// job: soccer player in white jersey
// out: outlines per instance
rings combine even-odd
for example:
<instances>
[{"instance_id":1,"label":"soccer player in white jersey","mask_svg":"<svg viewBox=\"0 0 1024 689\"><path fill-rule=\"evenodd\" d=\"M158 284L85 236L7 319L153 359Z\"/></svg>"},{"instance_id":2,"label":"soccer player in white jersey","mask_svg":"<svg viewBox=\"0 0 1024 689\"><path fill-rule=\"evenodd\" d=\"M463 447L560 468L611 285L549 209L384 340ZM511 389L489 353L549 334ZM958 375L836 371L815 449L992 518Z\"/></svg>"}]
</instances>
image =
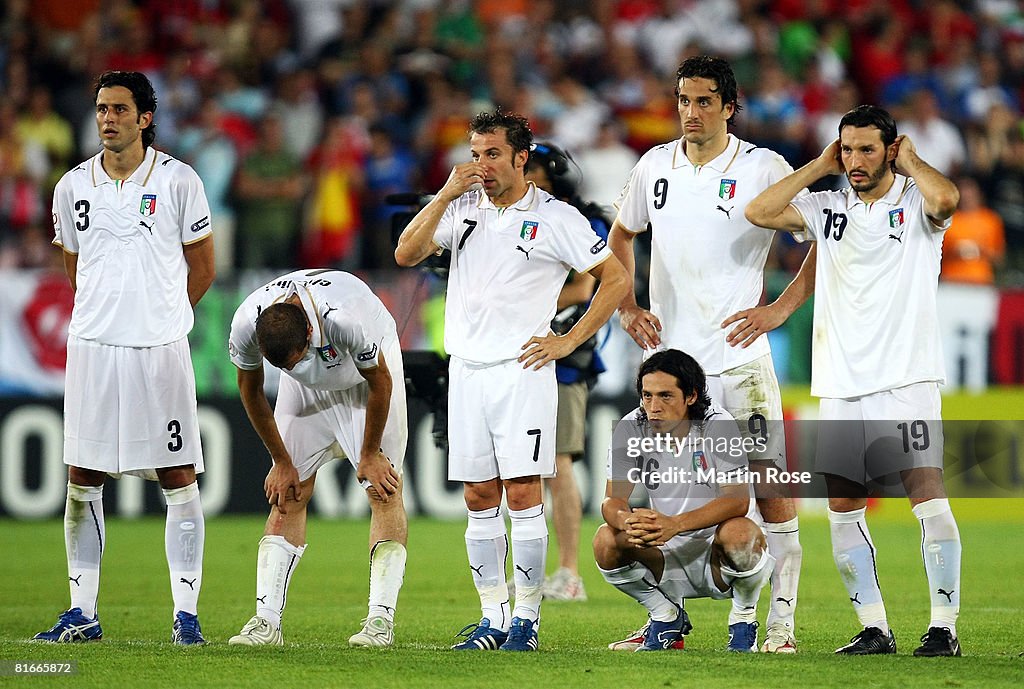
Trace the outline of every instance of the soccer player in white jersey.
<instances>
[{"instance_id":1,"label":"soccer player in white jersey","mask_svg":"<svg viewBox=\"0 0 1024 689\"><path fill-rule=\"evenodd\" d=\"M736 138L727 131L738 109L736 80L728 62L718 57L699 56L686 59L677 70L676 91L682 138L650 149L636 165L617 203L618 212L608 243L632 276L634 265L633 240L651 227L650 311L639 307L631 289L619 307L620 324L647 353L666 347L681 349L696 357L706 373L712 398L737 419L744 434L769 438L766 450L750 455L751 469L761 472L771 465L786 468L781 397L767 339L759 336L779 325L809 297L813 283L813 255L807 258L793 282L773 305L757 308L763 289L763 271L773 237L748 223L742 211L751 198L793 170L780 155ZM755 485L758 506L766 522L768 549L779 562L771 579L772 600L762 652L796 653L794 620L802 555L795 504L783 487L764 481ZM734 608L729 617L729 649L738 652L757 651L757 611Z\"/></svg>"},{"instance_id":2,"label":"soccer player in white jersey","mask_svg":"<svg viewBox=\"0 0 1024 689\"><path fill-rule=\"evenodd\" d=\"M156 95L148 79L142 73L113 71L100 75L94 89L95 117L103 150L64 175L56 187L53 200L54 244L61 247L75 299L69 330L64 409L64 460L70 471L64 524L72 605L52 629L35 635L36 639L59 642L99 640L102 634L97 612L100 566L106 543L102 497L106 475L135 474L159 481L167 506L165 545L174 605L172 641L184 645L204 643L196 611L202 576L204 521L196 475L203 470L194 376L187 336L193 325L193 309L215 278L210 211L202 183L191 167L154 148Z\"/></svg>"},{"instance_id":3,"label":"soccer player in white jersey","mask_svg":"<svg viewBox=\"0 0 1024 689\"><path fill-rule=\"evenodd\" d=\"M759 592L770 577L775 564L759 524L748 475L747 453L733 417L711 403L703 370L694 358L674 348L653 353L640 365L636 385L642 406L627 414L617 426L608 455L606 497L601 506L605 523L596 532L593 545L596 562L606 581L644 605L650 618L637 651L667 650L679 643L690 625L679 603L686 598L733 598L741 608L756 608ZM650 508L631 508L629 500L637 484L643 484L650 498Z\"/></svg>"},{"instance_id":4,"label":"soccer player in white jersey","mask_svg":"<svg viewBox=\"0 0 1024 689\"><path fill-rule=\"evenodd\" d=\"M839 442L829 436L832 425L820 427L817 469L826 476L834 558L864 630L835 652L843 654L896 653L895 638L888 623L875 568L875 550L865 519L867 485L898 472L922 531L922 551L930 591L931 621L915 656L961 655L955 625L959 610L961 542L942 482L941 402L937 385L945 379L937 321L936 295L942 240L960 196L953 183L918 157L910 139L898 136L893 118L881 108L864 104L843 116L838 137L818 158L767 189L746 207L748 219L760 226L804 235L818 244L813 348L812 394L820 397L820 419L846 422ZM799 190L828 175L845 173L852 188L797 197ZM879 459L872 455L888 445L899 449Z\"/></svg>"},{"instance_id":5,"label":"soccer player in white jersey","mask_svg":"<svg viewBox=\"0 0 1024 689\"><path fill-rule=\"evenodd\" d=\"M398 264L412 267L443 248L451 251L445 318L445 350L451 355L449 379L449 479L463 482L469 518L465 537L470 568L481 601L482 619L464 630L468 638L452 647L461 650L536 651L547 545L547 528L543 512L541 476L553 474L556 406L555 360L570 354L606 322L627 288L626 273L578 210L525 181L524 172L533 135L525 118L500 111L479 114L470 123L470 162L455 166L443 188L404 230L395 253ZM558 296L570 269L595 276L601 283L585 315L563 336L549 331ZM510 612L505 569L509 540L500 507L503 493L509 507L516 601Z\"/></svg>"},{"instance_id":6,"label":"soccer player in white jersey","mask_svg":"<svg viewBox=\"0 0 1024 689\"><path fill-rule=\"evenodd\" d=\"M348 639L354 647L384 647L393 645L394 614L406 564L407 520L403 499L401 474L408 434L403 362L395 322L379 298L357 277L340 271L317 269L287 273L255 291L238 307L231 325L229 352L235 366L241 399L252 424L268 450L273 462L264 484L271 511L257 552L256 613L228 643L242 645L282 645L281 621L291 578L306 547L307 506L312 494L317 470L329 461L347 457L367 494L371 508L369 609L361 630ZM282 371L275 409L271 409L264 390L264 360Z\"/></svg>"}]
</instances>

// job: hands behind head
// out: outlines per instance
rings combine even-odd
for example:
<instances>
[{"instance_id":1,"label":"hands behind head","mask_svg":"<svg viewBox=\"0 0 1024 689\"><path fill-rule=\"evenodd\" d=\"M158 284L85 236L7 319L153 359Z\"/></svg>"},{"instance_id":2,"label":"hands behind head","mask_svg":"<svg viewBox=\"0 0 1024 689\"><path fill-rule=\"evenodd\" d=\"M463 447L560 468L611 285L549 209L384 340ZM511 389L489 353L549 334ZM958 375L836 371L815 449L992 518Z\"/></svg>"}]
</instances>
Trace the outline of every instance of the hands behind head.
<instances>
[{"instance_id":1,"label":"hands behind head","mask_svg":"<svg viewBox=\"0 0 1024 689\"><path fill-rule=\"evenodd\" d=\"M845 173L845 167L842 161L840 140L837 138L823 149L816 162L824 171L822 176L829 175L839 175Z\"/></svg>"},{"instance_id":2,"label":"hands behind head","mask_svg":"<svg viewBox=\"0 0 1024 689\"><path fill-rule=\"evenodd\" d=\"M905 135L898 135L893 144L896 148L896 155L894 160L897 172L907 176L912 176L909 171L911 165L911 161L917 158L916 148L912 141Z\"/></svg>"}]
</instances>

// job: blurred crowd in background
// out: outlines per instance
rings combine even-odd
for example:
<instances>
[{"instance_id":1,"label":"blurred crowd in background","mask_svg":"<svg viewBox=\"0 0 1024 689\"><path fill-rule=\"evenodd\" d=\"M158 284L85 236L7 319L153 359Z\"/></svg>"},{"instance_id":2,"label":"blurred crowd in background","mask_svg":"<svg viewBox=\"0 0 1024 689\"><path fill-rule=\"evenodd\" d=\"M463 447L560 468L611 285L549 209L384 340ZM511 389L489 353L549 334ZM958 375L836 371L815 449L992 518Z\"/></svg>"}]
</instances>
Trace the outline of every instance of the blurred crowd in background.
<instances>
[{"instance_id":1,"label":"blurred crowd in background","mask_svg":"<svg viewBox=\"0 0 1024 689\"><path fill-rule=\"evenodd\" d=\"M401 209L386 203L389 193L436 191L455 163L468 159L467 124L473 113L499 106L528 116L537 138L567 148L579 166L580 195L610 209L638 156L654 145L680 136L673 90L676 66L689 54L722 54L734 65L741 89L736 135L779 152L796 168L808 161L836 136L840 115L862 101L888 107L924 159L959 183L963 200L944 244L943 279L979 284L1024 286L1024 0L277 0L7 0L0 28L0 268L60 266L59 252L49 246L52 187L65 171L100 150L92 106L94 77L106 69L144 71L158 90L156 146L191 164L203 179L215 219L219 277L240 270L330 266L351 270L392 269L391 217ZM783 272L795 272L806 248L780 239L770 261Z\"/></svg>"}]
</instances>

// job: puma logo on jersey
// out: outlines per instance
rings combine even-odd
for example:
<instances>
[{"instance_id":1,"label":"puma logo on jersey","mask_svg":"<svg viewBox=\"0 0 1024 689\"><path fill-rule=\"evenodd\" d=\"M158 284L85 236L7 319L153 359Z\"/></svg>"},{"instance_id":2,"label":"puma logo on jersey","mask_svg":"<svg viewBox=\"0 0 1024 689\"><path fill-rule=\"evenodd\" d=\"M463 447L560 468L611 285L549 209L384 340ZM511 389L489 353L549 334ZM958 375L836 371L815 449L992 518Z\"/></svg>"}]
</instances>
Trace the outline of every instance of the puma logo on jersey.
<instances>
[{"instance_id":1,"label":"puma logo on jersey","mask_svg":"<svg viewBox=\"0 0 1024 689\"><path fill-rule=\"evenodd\" d=\"M522 252L526 255L526 259L529 260L530 256L529 255L530 253L533 249L532 248L528 250L519 245L517 245L516 249Z\"/></svg>"},{"instance_id":2,"label":"puma logo on jersey","mask_svg":"<svg viewBox=\"0 0 1024 689\"><path fill-rule=\"evenodd\" d=\"M191 580L189 580L183 577L180 578L180 583L184 583L189 585L190 589L194 590L194 584L197 580L197 578L195 578Z\"/></svg>"},{"instance_id":3,"label":"puma logo on jersey","mask_svg":"<svg viewBox=\"0 0 1024 689\"><path fill-rule=\"evenodd\" d=\"M529 581L529 579L531 579L529 572L533 569L532 567L524 569L520 566L516 564L516 569L523 573Z\"/></svg>"},{"instance_id":4,"label":"puma logo on jersey","mask_svg":"<svg viewBox=\"0 0 1024 689\"><path fill-rule=\"evenodd\" d=\"M153 224L146 224L144 221L140 220L138 224L148 230L151 235L152 235L152 230Z\"/></svg>"},{"instance_id":5,"label":"puma logo on jersey","mask_svg":"<svg viewBox=\"0 0 1024 689\"><path fill-rule=\"evenodd\" d=\"M898 236L894 234L889 233L888 238L891 239L895 240L899 243L902 244L902 235L904 234L905 230L900 232Z\"/></svg>"},{"instance_id":6,"label":"puma logo on jersey","mask_svg":"<svg viewBox=\"0 0 1024 689\"><path fill-rule=\"evenodd\" d=\"M326 310L323 314L323 318L327 318L328 314L335 310L339 310L335 307L331 307L328 305Z\"/></svg>"},{"instance_id":7,"label":"puma logo on jersey","mask_svg":"<svg viewBox=\"0 0 1024 689\"><path fill-rule=\"evenodd\" d=\"M731 220L731 212L734 208L734 206L727 209L720 205L716 205L716 209L726 214L727 218Z\"/></svg>"}]
</instances>

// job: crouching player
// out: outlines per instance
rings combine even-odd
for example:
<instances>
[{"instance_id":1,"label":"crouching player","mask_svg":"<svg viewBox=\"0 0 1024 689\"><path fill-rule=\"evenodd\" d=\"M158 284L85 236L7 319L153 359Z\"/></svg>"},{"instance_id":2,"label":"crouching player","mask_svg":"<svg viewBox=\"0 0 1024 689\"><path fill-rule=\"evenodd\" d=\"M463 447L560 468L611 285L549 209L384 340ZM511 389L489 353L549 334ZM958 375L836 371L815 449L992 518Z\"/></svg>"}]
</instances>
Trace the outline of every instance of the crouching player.
<instances>
[{"instance_id":1,"label":"crouching player","mask_svg":"<svg viewBox=\"0 0 1024 689\"><path fill-rule=\"evenodd\" d=\"M756 608L759 591L770 578L776 560L768 554L748 479L747 458L734 419L709 400L704 371L692 357L678 350L670 349L651 355L640 367L636 383L642 406L626 415L617 427L609 453L607 488L601 511L606 523L598 529L593 544L596 562L606 581L647 608L649 619L636 651L676 649L690 626L682 605L684 598L734 599L729 621L730 635L743 634L742 612ZM650 498L650 508L631 508L629 501L636 483L643 483ZM756 643L745 650L756 651Z\"/></svg>"}]
</instances>

